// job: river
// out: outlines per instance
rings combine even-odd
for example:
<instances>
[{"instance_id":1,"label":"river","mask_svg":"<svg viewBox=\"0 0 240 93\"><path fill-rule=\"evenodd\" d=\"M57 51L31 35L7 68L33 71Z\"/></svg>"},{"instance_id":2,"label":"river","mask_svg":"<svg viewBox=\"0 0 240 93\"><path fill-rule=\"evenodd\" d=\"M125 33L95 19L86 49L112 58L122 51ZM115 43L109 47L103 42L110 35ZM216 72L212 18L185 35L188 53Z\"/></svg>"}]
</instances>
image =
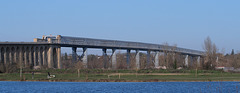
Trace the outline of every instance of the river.
<instances>
[{"instance_id":1,"label":"river","mask_svg":"<svg viewBox=\"0 0 240 93\"><path fill-rule=\"evenodd\" d=\"M4 81L0 81L0 92L3 93L34 93L40 93L44 92L51 93L235 93L239 92L240 87L240 83L238 82L138 82L86 82L20 82Z\"/></svg>"}]
</instances>

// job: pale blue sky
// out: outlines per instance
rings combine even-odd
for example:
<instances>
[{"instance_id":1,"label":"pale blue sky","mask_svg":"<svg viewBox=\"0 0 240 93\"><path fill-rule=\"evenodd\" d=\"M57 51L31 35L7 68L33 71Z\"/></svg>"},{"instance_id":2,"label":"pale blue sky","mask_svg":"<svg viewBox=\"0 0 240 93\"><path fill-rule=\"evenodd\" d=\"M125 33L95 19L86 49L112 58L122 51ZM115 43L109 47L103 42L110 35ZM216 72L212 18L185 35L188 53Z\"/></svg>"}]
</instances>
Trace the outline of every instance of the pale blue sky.
<instances>
[{"instance_id":1,"label":"pale blue sky","mask_svg":"<svg viewBox=\"0 0 240 93\"><path fill-rule=\"evenodd\" d=\"M81 37L130 41L134 41L152 43L160 44L167 42L171 45L176 44L180 47L199 50L203 50L202 46L204 39L209 35L220 49L225 48L227 52L231 52L231 48L240 52L240 42L239 44L240 36L240 0L0 0L0 41L31 41L35 38L50 34L57 35L63 35Z\"/></svg>"}]
</instances>

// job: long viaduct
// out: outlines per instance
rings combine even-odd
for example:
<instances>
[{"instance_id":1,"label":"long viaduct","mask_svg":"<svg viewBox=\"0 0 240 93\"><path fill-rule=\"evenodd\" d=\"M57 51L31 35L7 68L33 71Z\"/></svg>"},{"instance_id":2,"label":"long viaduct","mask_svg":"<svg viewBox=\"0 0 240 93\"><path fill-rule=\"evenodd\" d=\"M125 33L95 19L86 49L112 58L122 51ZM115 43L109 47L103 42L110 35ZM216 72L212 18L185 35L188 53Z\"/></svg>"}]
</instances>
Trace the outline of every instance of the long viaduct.
<instances>
[{"instance_id":1,"label":"long viaduct","mask_svg":"<svg viewBox=\"0 0 240 93\"><path fill-rule=\"evenodd\" d=\"M126 55L127 59L126 61L128 66L127 66L129 69L130 58L130 54L132 50L136 51L135 57L136 61L136 68L139 69L140 67L140 60L139 51L147 51L147 63L151 62L150 61L150 58L151 52L154 52L154 57L155 62L154 63L155 67L159 67L159 55L160 53L165 51L169 52L178 53L182 55L185 55L185 65L188 66L188 57L197 57L197 61L199 65L200 59L203 55L204 52L200 51L182 48L170 46L167 47L163 45L137 42L131 42L114 40L110 40L94 39L89 38L71 37L58 35L56 36L44 36L41 38L36 38L35 37L34 42L0 42L0 62L4 64L10 64L20 62L24 66L46 66L49 68L56 68L61 69L62 67L61 56L61 47L71 47L72 49L72 60L75 61L77 60L77 48L82 48L83 50L82 61L86 68L87 68L87 64L88 60L87 55L87 50L90 48L98 48L102 49L104 58L107 56L107 49L111 49L112 50L111 59L111 65L112 69L116 69L117 67L117 63L116 50L125 50L127 51Z\"/></svg>"}]
</instances>

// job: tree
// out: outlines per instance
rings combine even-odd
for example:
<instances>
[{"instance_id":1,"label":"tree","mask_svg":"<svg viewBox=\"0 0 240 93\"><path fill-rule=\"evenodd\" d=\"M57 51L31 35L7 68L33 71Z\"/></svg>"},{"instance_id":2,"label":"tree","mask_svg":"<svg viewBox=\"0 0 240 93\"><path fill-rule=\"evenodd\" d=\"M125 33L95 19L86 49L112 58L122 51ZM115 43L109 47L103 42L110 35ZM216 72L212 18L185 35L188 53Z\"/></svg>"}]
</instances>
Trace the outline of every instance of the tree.
<instances>
[{"instance_id":1,"label":"tree","mask_svg":"<svg viewBox=\"0 0 240 93\"><path fill-rule=\"evenodd\" d=\"M214 69L216 65L217 53L218 50L215 44L211 41L210 37L207 37L204 41L204 47L203 47L205 51L205 58L206 56L204 64L205 69Z\"/></svg>"},{"instance_id":2,"label":"tree","mask_svg":"<svg viewBox=\"0 0 240 93\"><path fill-rule=\"evenodd\" d=\"M163 45L164 59L165 65L168 69L171 68L175 68L173 69L177 68L177 60L176 59L177 53L175 53L176 49L177 49L177 45L176 44L173 46L169 46L169 44L168 43L164 43Z\"/></svg>"},{"instance_id":3,"label":"tree","mask_svg":"<svg viewBox=\"0 0 240 93\"><path fill-rule=\"evenodd\" d=\"M68 60L68 56L66 52L64 55L64 60Z\"/></svg>"},{"instance_id":4,"label":"tree","mask_svg":"<svg viewBox=\"0 0 240 93\"><path fill-rule=\"evenodd\" d=\"M231 55L232 55L236 54L234 53L234 49L232 49Z\"/></svg>"}]
</instances>

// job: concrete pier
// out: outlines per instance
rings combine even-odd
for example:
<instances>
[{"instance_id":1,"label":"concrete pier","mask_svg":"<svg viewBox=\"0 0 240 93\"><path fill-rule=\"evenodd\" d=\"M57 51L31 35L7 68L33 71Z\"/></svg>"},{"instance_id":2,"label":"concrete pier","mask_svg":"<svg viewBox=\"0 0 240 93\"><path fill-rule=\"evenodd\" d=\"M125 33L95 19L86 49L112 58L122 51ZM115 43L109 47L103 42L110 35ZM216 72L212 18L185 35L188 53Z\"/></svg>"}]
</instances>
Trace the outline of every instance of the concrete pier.
<instances>
[{"instance_id":1,"label":"concrete pier","mask_svg":"<svg viewBox=\"0 0 240 93\"><path fill-rule=\"evenodd\" d=\"M139 70L140 68L140 54L139 50L136 50L135 61L136 59L136 69Z\"/></svg>"},{"instance_id":2,"label":"concrete pier","mask_svg":"<svg viewBox=\"0 0 240 93\"><path fill-rule=\"evenodd\" d=\"M4 47L4 64L7 64L7 54L6 47Z\"/></svg>"},{"instance_id":3,"label":"concrete pier","mask_svg":"<svg viewBox=\"0 0 240 93\"><path fill-rule=\"evenodd\" d=\"M13 62L13 60L12 51L9 51L9 63L12 64Z\"/></svg>"},{"instance_id":4,"label":"concrete pier","mask_svg":"<svg viewBox=\"0 0 240 93\"><path fill-rule=\"evenodd\" d=\"M24 66L23 59L23 49L24 48L20 47L19 56L19 61L21 66Z\"/></svg>"},{"instance_id":5,"label":"concrete pier","mask_svg":"<svg viewBox=\"0 0 240 93\"><path fill-rule=\"evenodd\" d=\"M46 66L47 65L47 61L46 58L47 60L46 55L46 51L45 47L43 47L42 54L42 62L43 64L41 65Z\"/></svg>"},{"instance_id":6,"label":"concrete pier","mask_svg":"<svg viewBox=\"0 0 240 93\"><path fill-rule=\"evenodd\" d=\"M14 56L13 60L14 58L14 63L17 63L17 54L18 52L17 47L14 47Z\"/></svg>"},{"instance_id":7,"label":"concrete pier","mask_svg":"<svg viewBox=\"0 0 240 93\"><path fill-rule=\"evenodd\" d=\"M83 49L83 60L82 58L83 62L83 63L86 69L88 66L87 65L88 59L87 54L88 56L87 52L87 48L85 46Z\"/></svg>"},{"instance_id":8,"label":"concrete pier","mask_svg":"<svg viewBox=\"0 0 240 93\"><path fill-rule=\"evenodd\" d=\"M188 67L189 65L188 60L190 59L188 57L190 56L186 55L185 60L185 66Z\"/></svg>"},{"instance_id":9,"label":"concrete pier","mask_svg":"<svg viewBox=\"0 0 240 93\"><path fill-rule=\"evenodd\" d=\"M155 53L155 68L158 68L159 66L159 53L161 52L157 51Z\"/></svg>"},{"instance_id":10,"label":"concrete pier","mask_svg":"<svg viewBox=\"0 0 240 93\"><path fill-rule=\"evenodd\" d=\"M147 68L150 68L151 54L151 51L148 50L147 53Z\"/></svg>"},{"instance_id":11,"label":"concrete pier","mask_svg":"<svg viewBox=\"0 0 240 93\"><path fill-rule=\"evenodd\" d=\"M53 46L50 46L48 50L48 68L54 68L53 57Z\"/></svg>"},{"instance_id":12,"label":"concrete pier","mask_svg":"<svg viewBox=\"0 0 240 93\"><path fill-rule=\"evenodd\" d=\"M27 53L27 49L28 48L24 47L24 62L25 66L28 66L28 58Z\"/></svg>"},{"instance_id":13,"label":"concrete pier","mask_svg":"<svg viewBox=\"0 0 240 93\"><path fill-rule=\"evenodd\" d=\"M190 62L190 66L193 66L193 56L189 56Z\"/></svg>"},{"instance_id":14,"label":"concrete pier","mask_svg":"<svg viewBox=\"0 0 240 93\"><path fill-rule=\"evenodd\" d=\"M58 47L57 50L57 59L58 69L61 69L62 68L61 55L61 47Z\"/></svg>"},{"instance_id":15,"label":"concrete pier","mask_svg":"<svg viewBox=\"0 0 240 93\"><path fill-rule=\"evenodd\" d=\"M40 52L42 52L41 48L39 48L38 53L38 65L41 66L42 66L42 53Z\"/></svg>"},{"instance_id":16,"label":"concrete pier","mask_svg":"<svg viewBox=\"0 0 240 93\"><path fill-rule=\"evenodd\" d=\"M33 66L33 62L32 57L33 59L32 54L32 48L30 46L29 51L29 66Z\"/></svg>"},{"instance_id":17,"label":"concrete pier","mask_svg":"<svg viewBox=\"0 0 240 93\"><path fill-rule=\"evenodd\" d=\"M202 57L198 56L197 61L197 67L199 67L200 66L200 62L201 58Z\"/></svg>"},{"instance_id":18,"label":"concrete pier","mask_svg":"<svg viewBox=\"0 0 240 93\"><path fill-rule=\"evenodd\" d=\"M117 69L117 60L116 49L112 49L112 69Z\"/></svg>"},{"instance_id":19,"label":"concrete pier","mask_svg":"<svg viewBox=\"0 0 240 93\"><path fill-rule=\"evenodd\" d=\"M33 61L33 66L37 66L37 51L35 46L33 49L34 53L33 51L33 59L34 63Z\"/></svg>"},{"instance_id":20,"label":"concrete pier","mask_svg":"<svg viewBox=\"0 0 240 93\"><path fill-rule=\"evenodd\" d=\"M128 48L126 56L127 64L127 69L131 68L130 67L130 54L131 50L129 49Z\"/></svg>"},{"instance_id":21,"label":"concrete pier","mask_svg":"<svg viewBox=\"0 0 240 93\"><path fill-rule=\"evenodd\" d=\"M107 49L103 48L102 51L103 60L104 68L107 69L108 68L107 65Z\"/></svg>"},{"instance_id":22,"label":"concrete pier","mask_svg":"<svg viewBox=\"0 0 240 93\"><path fill-rule=\"evenodd\" d=\"M72 47L72 62L76 62L77 60L77 47Z\"/></svg>"},{"instance_id":23,"label":"concrete pier","mask_svg":"<svg viewBox=\"0 0 240 93\"><path fill-rule=\"evenodd\" d=\"M0 47L0 63L2 63L2 50L1 52L2 47Z\"/></svg>"}]
</instances>

